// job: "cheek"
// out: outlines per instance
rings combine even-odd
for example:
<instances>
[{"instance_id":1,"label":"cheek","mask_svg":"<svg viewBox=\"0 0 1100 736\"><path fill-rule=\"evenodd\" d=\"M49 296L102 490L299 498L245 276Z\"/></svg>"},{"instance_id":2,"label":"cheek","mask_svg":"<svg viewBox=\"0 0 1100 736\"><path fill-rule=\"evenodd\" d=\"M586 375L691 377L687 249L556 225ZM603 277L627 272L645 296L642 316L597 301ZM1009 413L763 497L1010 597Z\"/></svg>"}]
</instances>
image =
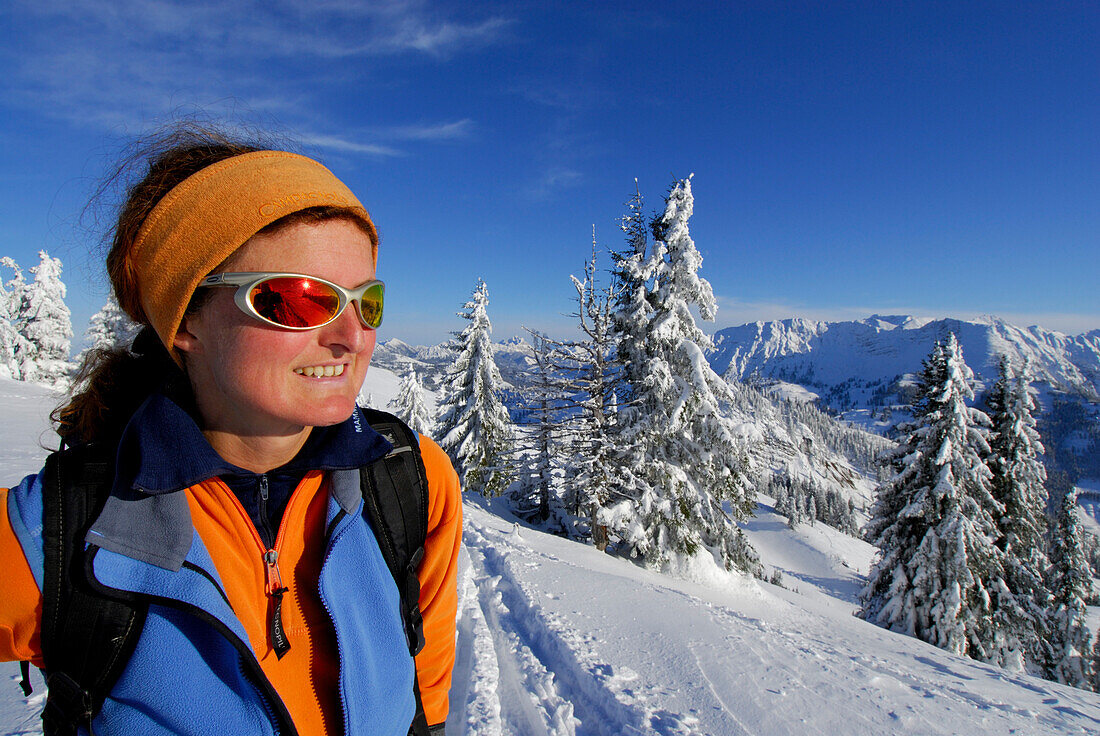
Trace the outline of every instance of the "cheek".
<instances>
[{"instance_id":1,"label":"cheek","mask_svg":"<svg viewBox=\"0 0 1100 736\"><path fill-rule=\"evenodd\" d=\"M294 366L290 365L304 348L304 333L280 332L245 326L227 347L224 353L224 368L231 374L237 375L243 378L279 375L291 371Z\"/></svg>"}]
</instances>

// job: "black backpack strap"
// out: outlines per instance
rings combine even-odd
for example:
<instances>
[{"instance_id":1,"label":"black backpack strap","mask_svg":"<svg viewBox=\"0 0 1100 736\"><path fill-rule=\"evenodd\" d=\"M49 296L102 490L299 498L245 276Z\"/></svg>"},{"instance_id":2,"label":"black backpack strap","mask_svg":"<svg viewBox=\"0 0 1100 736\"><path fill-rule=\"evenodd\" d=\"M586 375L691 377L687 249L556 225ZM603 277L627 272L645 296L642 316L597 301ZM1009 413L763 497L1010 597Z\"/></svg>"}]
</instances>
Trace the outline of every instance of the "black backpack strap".
<instances>
[{"instance_id":1,"label":"black backpack strap","mask_svg":"<svg viewBox=\"0 0 1100 736\"><path fill-rule=\"evenodd\" d=\"M33 692L33 688L30 682L30 663L26 660L22 660L20 663L20 686L23 692L24 697L29 697Z\"/></svg>"},{"instance_id":2,"label":"black backpack strap","mask_svg":"<svg viewBox=\"0 0 1100 736\"><path fill-rule=\"evenodd\" d=\"M132 653L144 622L146 608L106 597L91 586L90 555L85 552L84 537L109 496L114 465L113 452L84 445L53 453L46 461L43 477L43 524L44 566L41 640L48 691L43 717L45 734L74 734L79 724L91 723Z\"/></svg>"},{"instance_id":3,"label":"black backpack strap","mask_svg":"<svg viewBox=\"0 0 1100 736\"><path fill-rule=\"evenodd\" d=\"M389 441L393 448L385 457L361 469L361 483L365 511L378 537L380 548L397 585L410 653L415 656L424 646L423 620L419 607L420 588L418 570L425 553L424 549L428 520L428 484L416 434L403 422L393 415L372 409L361 409L371 427ZM418 682L414 683L417 711L410 733L428 735L428 728L422 706Z\"/></svg>"}]
</instances>

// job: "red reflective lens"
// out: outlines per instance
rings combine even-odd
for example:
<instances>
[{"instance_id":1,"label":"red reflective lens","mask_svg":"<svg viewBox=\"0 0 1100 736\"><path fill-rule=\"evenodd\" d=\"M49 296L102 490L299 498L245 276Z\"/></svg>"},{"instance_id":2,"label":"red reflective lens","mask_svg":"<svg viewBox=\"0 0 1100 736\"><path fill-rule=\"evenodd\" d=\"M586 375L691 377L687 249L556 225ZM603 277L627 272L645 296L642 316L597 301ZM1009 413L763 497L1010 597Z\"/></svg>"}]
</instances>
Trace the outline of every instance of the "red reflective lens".
<instances>
[{"instance_id":1,"label":"red reflective lens","mask_svg":"<svg viewBox=\"0 0 1100 736\"><path fill-rule=\"evenodd\" d=\"M287 276L270 278L256 285L249 293L249 300L256 313L270 322L289 327L302 328L317 327L333 319L339 309L339 295L325 283L307 278Z\"/></svg>"}]
</instances>

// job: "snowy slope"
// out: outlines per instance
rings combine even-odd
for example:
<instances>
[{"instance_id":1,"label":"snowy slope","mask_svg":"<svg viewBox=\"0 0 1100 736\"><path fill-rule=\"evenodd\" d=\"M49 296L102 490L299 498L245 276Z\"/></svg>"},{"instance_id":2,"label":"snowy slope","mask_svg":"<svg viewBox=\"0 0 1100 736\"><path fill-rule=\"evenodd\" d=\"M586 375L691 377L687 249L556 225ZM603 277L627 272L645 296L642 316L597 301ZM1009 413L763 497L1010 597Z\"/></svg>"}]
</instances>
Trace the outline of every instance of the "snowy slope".
<instances>
[{"instance_id":1,"label":"snowy slope","mask_svg":"<svg viewBox=\"0 0 1100 736\"><path fill-rule=\"evenodd\" d=\"M859 578L850 566L867 564L871 555L855 541L818 525L790 540L781 518L764 512L749 533L765 557L782 555L792 591L714 572L695 582L658 575L586 547L514 525L475 501L466 505L465 558L460 590L462 618L449 734L819 734L1096 733L1100 728L1100 697L958 658L918 641L882 630L850 616Z\"/></svg>"},{"instance_id":2,"label":"snowy slope","mask_svg":"<svg viewBox=\"0 0 1100 736\"><path fill-rule=\"evenodd\" d=\"M879 629L853 617L854 597L872 557L869 546L819 524L790 531L766 498L746 530L767 566L782 571L785 589L700 567L690 580L659 575L581 545L522 527L479 499L468 499L461 564L459 639L448 734L583 734L948 734L965 733L1080 734L1100 732L1100 696L1005 672L953 656L915 640ZM5 449L0 461L0 478L13 481L36 468L45 452L35 445L55 397L32 386L0 380L0 435ZM16 664L2 664L4 687L0 688L0 735L35 733L41 691L25 702L15 685ZM393 378L373 369L371 392L379 406L392 397L384 393Z\"/></svg>"}]
</instances>

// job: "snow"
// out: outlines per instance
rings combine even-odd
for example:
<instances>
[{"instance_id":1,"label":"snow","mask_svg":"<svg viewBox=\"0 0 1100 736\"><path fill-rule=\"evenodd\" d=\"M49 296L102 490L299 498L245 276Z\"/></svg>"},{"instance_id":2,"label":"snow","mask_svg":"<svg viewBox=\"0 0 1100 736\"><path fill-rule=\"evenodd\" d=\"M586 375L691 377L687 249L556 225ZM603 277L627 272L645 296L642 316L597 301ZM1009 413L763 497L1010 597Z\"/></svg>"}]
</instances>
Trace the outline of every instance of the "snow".
<instances>
[{"instance_id":1,"label":"snow","mask_svg":"<svg viewBox=\"0 0 1100 736\"><path fill-rule=\"evenodd\" d=\"M1095 536L1100 537L1100 479L1094 478L1090 479L1081 479L1076 482L1075 486L1078 492L1078 502L1084 512L1080 515L1084 528Z\"/></svg>"},{"instance_id":2,"label":"snow","mask_svg":"<svg viewBox=\"0 0 1100 736\"><path fill-rule=\"evenodd\" d=\"M579 544L521 526L499 507L472 496L465 504L466 519L460 563L457 657L447 733L468 735L797 734L969 733L1082 734L1100 732L1100 696L956 657L917 640L882 629L854 617L855 596L871 562L872 548L822 524L803 524L791 531L762 496L759 514L744 527L767 568L782 570L784 588L713 570L699 569L691 580L662 575ZM11 484L38 467L49 443L46 417L58 396L36 386L0 379L0 434L5 450L0 460L0 479ZM43 689L24 700L17 685L17 664L0 665L0 735L37 734ZM396 392L397 379L373 368L368 390L382 407Z\"/></svg>"},{"instance_id":3,"label":"snow","mask_svg":"<svg viewBox=\"0 0 1100 736\"><path fill-rule=\"evenodd\" d=\"M820 399L819 395L800 385L779 380L775 380L766 387L766 393L770 396L777 396L790 401L794 401L802 403L814 403Z\"/></svg>"}]
</instances>

